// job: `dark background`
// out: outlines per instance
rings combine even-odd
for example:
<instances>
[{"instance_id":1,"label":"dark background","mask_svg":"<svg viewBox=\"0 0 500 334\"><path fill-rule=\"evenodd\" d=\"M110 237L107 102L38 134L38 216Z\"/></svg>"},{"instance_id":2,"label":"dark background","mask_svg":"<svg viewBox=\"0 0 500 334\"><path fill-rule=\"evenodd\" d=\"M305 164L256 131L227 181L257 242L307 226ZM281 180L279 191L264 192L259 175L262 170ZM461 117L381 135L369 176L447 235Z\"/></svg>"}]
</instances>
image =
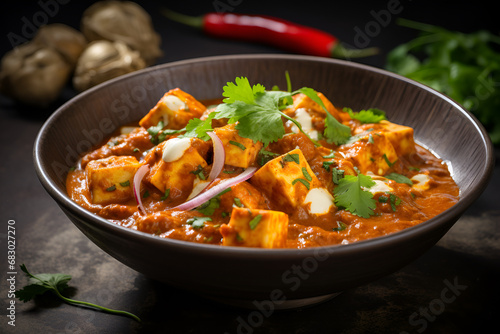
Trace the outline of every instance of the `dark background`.
<instances>
[{"instance_id":1,"label":"dark background","mask_svg":"<svg viewBox=\"0 0 500 334\"><path fill-rule=\"evenodd\" d=\"M251 311L218 304L153 281L119 263L96 247L75 228L41 186L35 174L32 161L32 146L38 131L45 120L56 108L76 94L69 84L59 100L47 109L26 108L0 95L0 214L0 279L0 332L5 333L226 333L423 333L478 333L498 329L500 265L500 211L498 207L500 179L500 169L496 168L490 185L479 199L436 246L416 261L397 272L365 286L346 291L328 302L312 307L289 311L275 312L250 329L241 324L250 321ZM301 2L279 1L222 0L218 1L147 1L139 2L152 17L154 26L161 36L164 55L157 64L191 58L226 54L285 53L270 46L209 38L198 31L167 20L158 12L162 5L183 13L197 15L219 9L229 12L272 15L327 31L335 35L347 45L356 46L356 33L378 25L379 31L365 44L380 47L380 55L354 61L383 68L386 54L394 47L416 36L415 31L397 26L394 19L401 17L465 32L487 29L498 34L500 26L494 1L399 1L398 12L387 16L387 7L396 1L315 1ZM25 304L16 302L16 327L7 326L8 287L6 283L7 223L9 219L16 220L16 264L25 263L32 272L63 272L73 276L70 293L75 298L133 312L143 319L143 325L127 318L96 312L62 304L55 298L40 298ZM41 1L4 1L0 6L0 56L12 48L12 36L28 37L26 22L33 24L43 11L48 23L64 23L78 29L82 13L93 1ZM19 272L16 279L18 289L27 281ZM459 287L453 292L449 284ZM383 16L385 21L376 21Z\"/></svg>"}]
</instances>

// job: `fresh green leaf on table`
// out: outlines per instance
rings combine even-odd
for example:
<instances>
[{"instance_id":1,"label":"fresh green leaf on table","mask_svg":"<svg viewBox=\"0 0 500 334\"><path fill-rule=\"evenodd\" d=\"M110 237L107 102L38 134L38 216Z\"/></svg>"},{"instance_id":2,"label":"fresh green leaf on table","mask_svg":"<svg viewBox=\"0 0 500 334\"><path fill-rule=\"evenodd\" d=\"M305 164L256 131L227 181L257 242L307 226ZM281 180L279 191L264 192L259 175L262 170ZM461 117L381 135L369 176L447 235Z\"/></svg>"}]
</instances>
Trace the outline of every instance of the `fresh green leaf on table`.
<instances>
[{"instance_id":1,"label":"fresh green leaf on table","mask_svg":"<svg viewBox=\"0 0 500 334\"><path fill-rule=\"evenodd\" d=\"M131 313L125 311L115 310L104 307L91 303L71 299L63 296L62 294L68 287L68 283L71 279L71 275L62 274L58 273L52 274L45 273L34 275L29 272L23 263L20 267L23 272L29 277L29 281L27 285L15 292L15 296L20 300L24 302L28 302L38 295L42 295L48 291L52 291L57 296L65 302L72 305L87 307L113 314L128 316L139 322L141 321L138 317Z\"/></svg>"}]
</instances>

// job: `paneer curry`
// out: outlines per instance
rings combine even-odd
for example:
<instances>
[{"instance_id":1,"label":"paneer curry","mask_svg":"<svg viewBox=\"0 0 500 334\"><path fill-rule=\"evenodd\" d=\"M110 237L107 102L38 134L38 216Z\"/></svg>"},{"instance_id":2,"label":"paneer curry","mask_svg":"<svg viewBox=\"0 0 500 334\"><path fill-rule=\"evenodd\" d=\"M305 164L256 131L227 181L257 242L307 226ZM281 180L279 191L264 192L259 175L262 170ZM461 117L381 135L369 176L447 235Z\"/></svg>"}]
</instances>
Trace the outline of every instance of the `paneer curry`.
<instances>
[{"instance_id":1,"label":"paneer curry","mask_svg":"<svg viewBox=\"0 0 500 334\"><path fill-rule=\"evenodd\" d=\"M67 192L74 201L91 212L122 226L165 238L226 246L273 248L300 248L351 243L393 233L426 221L455 204L459 197L459 190L451 176L446 163L414 141L413 128L387 121L384 111L374 108L356 111L347 108L339 109L323 94L307 87L295 91L267 90L260 84L251 86L246 78L238 78L224 87L223 99L201 102L179 88L169 90L137 124L124 126L101 146L83 156L76 167L67 174Z\"/></svg>"}]
</instances>

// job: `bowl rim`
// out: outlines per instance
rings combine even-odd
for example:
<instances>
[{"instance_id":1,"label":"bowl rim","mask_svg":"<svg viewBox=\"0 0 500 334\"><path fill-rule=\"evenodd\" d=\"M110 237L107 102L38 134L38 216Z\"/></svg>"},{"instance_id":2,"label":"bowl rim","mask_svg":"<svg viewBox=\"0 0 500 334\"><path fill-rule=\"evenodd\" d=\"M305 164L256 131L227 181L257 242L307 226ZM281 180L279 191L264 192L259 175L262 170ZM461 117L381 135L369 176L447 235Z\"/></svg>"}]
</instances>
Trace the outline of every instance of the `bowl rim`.
<instances>
[{"instance_id":1,"label":"bowl rim","mask_svg":"<svg viewBox=\"0 0 500 334\"><path fill-rule=\"evenodd\" d=\"M322 249L337 255L388 246L394 242L404 242L412 239L417 235L425 234L430 230L438 229L447 223L449 218L458 217L476 200L486 187L492 174L495 162L493 145L485 129L475 116L451 98L423 84L395 73L376 67L344 60L302 55L276 54L243 54L200 57L170 62L153 66L112 79L91 88L75 96L56 109L41 127L34 142L33 155L35 170L39 180L50 196L54 198L58 204L75 215L96 226L120 237L129 238L138 238L140 242L152 243L159 247L175 247L180 250L190 252L203 251L228 256L252 258L260 258L265 254L265 259L291 258L315 256ZM418 87L444 100L462 113L475 127L481 136L482 144L485 148L486 158L484 172L478 180L464 197L460 197L458 202L453 206L432 218L414 226L386 235L343 245L329 245L316 247L300 248L266 249L246 247L212 245L166 238L160 238L147 233L118 225L92 213L80 206L56 186L47 173L41 156L42 146L46 133L51 126L71 105L96 91L124 80L173 67L182 66L205 62L218 62L235 59L258 60L272 60L283 59L301 61L321 62L344 66L351 67L391 77Z\"/></svg>"}]
</instances>

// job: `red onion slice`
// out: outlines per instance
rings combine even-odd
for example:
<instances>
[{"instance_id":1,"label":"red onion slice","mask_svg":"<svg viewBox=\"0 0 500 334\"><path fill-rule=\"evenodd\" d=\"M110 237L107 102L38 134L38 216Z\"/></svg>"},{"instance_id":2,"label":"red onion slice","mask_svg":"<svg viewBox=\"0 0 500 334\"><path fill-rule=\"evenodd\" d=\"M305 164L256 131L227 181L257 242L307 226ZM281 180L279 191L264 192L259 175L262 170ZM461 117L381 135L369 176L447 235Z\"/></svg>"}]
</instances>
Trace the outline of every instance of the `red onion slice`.
<instances>
[{"instance_id":1,"label":"red onion slice","mask_svg":"<svg viewBox=\"0 0 500 334\"><path fill-rule=\"evenodd\" d=\"M214 154L212 168L210 173L208 177L208 181L212 181L219 175L223 168L225 163L225 152L223 144L220 138L213 132L206 132L211 137L213 145Z\"/></svg>"},{"instance_id":2,"label":"red onion slice","mask_svg":"<svg viewBox=\"0 0 500 334\"><path fill-rule=\"evenodd\" d=\"M133 190L135 198L136 201L140 210L144 213L146 213L146 211L142 203L140 191L140 188L142 180L147 173L148 173L150 169L148 165L142 165L136 172L134 176L133 185Z\"/></svg>"},{"instance_id":3,"label":"red onion slice","mask_svg":"<svg viewBox=\"0 0 500 334\"><path fill-rule=\"evenodd\" d=\"M212 198L216 196L224 190L239 183L247 180L253 176L258 169L255 167L249 167L244 171L240 174L232 178L222 180L222 181L213 187L201 193L197 196L171 209L189 211L199 206L207 201Z\"/></svg>"}]
</instances>

